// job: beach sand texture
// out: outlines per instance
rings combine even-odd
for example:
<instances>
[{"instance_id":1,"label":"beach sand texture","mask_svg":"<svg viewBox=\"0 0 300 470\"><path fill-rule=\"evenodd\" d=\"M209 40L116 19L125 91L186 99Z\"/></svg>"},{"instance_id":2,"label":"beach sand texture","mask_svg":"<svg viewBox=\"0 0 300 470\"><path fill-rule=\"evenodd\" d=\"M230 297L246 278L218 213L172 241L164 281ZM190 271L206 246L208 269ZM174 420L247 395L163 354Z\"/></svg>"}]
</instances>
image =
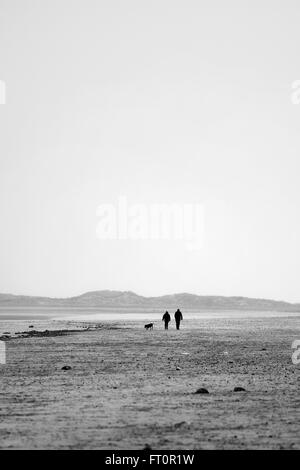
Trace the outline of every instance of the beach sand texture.
<instances>
[{"instance_id":1,"label":"beach sand texture","mask_svg":"<svg viewBox=\"0 0 300 470\"><path fill-rule=\"evenodd\" d=\"M21 338L7 341L7 364L0 366L0 448L6 449L142 449L148 444L153 449L242 449L246 448L285 449L300 449L300 366L292 363L292 341L300 338L300 317L279 318L231 318L184 321L179 332L175 330L173 320L169 331L165 332L161 322L155 322L154 331L145 332L142 321L122 322L104 322L101 329L75 333L65 336ZM194 394L201 387L207 388L209 394ZM234 387L243 387L246 392L234 392ZM71 370L61 370L64 365L72 366Z\"/></svg>"}]
</instances>

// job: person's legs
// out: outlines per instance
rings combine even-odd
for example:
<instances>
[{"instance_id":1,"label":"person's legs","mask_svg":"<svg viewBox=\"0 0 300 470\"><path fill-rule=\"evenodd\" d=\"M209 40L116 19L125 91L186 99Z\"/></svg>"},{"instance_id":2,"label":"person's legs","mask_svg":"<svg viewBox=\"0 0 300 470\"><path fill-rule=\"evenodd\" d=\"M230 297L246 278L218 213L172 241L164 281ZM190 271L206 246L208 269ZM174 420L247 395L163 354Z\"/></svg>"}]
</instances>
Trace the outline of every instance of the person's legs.
<instances>
[{"instance_id":1,"label":"person's legs","mask_svg":"<svg viewBox=\"0 0 300 470\"><path fill-rule=\"evenodd\" d=\"M165 328L167 331L168 327L168 322L165 322Z\"/></svg>"},{"instance_id":2,"label":"person's legs","mask_svg":"<svg viewBox=\"0 0 300 470\"><path fill-rule=\"evenodd\" d=\"M180 324L180 320L176 320L176 329L179 330Z\"/></svg>"}]
</instances>

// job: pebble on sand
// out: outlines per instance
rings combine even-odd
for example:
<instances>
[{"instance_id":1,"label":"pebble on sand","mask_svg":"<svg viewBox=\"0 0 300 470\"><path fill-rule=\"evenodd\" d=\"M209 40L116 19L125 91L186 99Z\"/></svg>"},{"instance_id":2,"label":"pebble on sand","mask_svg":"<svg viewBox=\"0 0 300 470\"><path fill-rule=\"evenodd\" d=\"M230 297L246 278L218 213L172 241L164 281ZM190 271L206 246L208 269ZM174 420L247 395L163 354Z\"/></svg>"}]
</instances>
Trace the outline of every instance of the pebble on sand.
<instances>
[{"instance_id":1,"label":"pebble on sand","mask_svg":"<svg viewBox=\"0 0 300 470\"><path fill-rule=\"evenodd\" d=\"M70 366L63 366L61 370L70 370L73 368Z\"/></svg>"},{"instance_id":2,"label":"pebble on sand","mask_svg":"<svg viewBox=\"0 0 300 470\"><path fill-rule=\"evenodd\" d=\"M149 451L152 450L151 446L148 444L146 444L143 450L145 451Z\"/></svg>"},{"instance_id":3,"label":"pebble on sand","mask_svg":"<svg viewBox=\"0 0 300 470\"><path fill-rule=\"evenodd\" d=\"M234 392L245 392L246 390L242 387L235 387L234 390Z\"/></svg>"},{"instance_id":4,"label":"pebble on sand","mask_svg":"<svg viewBox=\"0 0 300 470\"><path fill-rule=\"evenodd\" d=\"M207 394L210 392L206 389L204 388L200 388L194 393L197 394Z\"/></svg>"}]
</instances>

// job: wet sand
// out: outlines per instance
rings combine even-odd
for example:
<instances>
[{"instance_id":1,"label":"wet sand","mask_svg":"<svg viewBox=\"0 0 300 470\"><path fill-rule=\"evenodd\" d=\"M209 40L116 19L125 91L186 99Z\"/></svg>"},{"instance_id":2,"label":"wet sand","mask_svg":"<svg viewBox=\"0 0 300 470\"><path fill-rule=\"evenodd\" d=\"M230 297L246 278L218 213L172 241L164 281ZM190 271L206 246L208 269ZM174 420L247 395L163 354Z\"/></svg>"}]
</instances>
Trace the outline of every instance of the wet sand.
<instances>
[{"instance_id":1,"label":"wet sand","mask_svg":"<svg viewBox=\"0 0 300 470\"><path fill-rule=\"evenodd\" d=\"M7 365L0 365L0 449L143 449L147 443L154 449L300 449L300 366L292 364L292 341L300 338L300 317L286 317L282 318L227 318L184 322L179 332L173 328L166 332L157 323L153 332L145 332L142 321L102 323L102 329L76 332L61 336L15 338L7 341ZM205 387L210 394L194 394L199 387ZM234 387L243 387L246 392L233 392ZM61 370L64 365L72 366L71 370Z\"/></svg>"}]
</instances>

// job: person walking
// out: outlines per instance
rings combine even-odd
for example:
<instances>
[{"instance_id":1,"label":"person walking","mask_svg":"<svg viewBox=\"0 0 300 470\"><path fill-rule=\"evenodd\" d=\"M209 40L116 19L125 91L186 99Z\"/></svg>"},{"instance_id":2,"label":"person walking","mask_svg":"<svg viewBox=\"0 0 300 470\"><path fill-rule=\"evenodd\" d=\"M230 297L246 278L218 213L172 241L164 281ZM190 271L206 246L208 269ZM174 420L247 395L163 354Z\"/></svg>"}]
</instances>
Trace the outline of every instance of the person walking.
<instances>
[{"instance_id":1,"label":"person walking","mask_svg":"<svg viewBox=\"0 0 300 470\"><path fill-rule=\"evenodd\" d=\"M168 330L168 325L171 320L170 313L169 315L168 311L166 311L162 318L162 322L163 320L165 325L165 330Z\"/></svg>"},{"instance_id":2,"label":"person walking","mask_svg":"<svg viewBox=\"0 0 300 470\"><path fill-rule=\"evenodd\" d=\"M179 330L180 328L180 323L183 319L183 317L181 312L178 308L174 315L176 324L176 329Z\"/></svg>"}]
</instances>

